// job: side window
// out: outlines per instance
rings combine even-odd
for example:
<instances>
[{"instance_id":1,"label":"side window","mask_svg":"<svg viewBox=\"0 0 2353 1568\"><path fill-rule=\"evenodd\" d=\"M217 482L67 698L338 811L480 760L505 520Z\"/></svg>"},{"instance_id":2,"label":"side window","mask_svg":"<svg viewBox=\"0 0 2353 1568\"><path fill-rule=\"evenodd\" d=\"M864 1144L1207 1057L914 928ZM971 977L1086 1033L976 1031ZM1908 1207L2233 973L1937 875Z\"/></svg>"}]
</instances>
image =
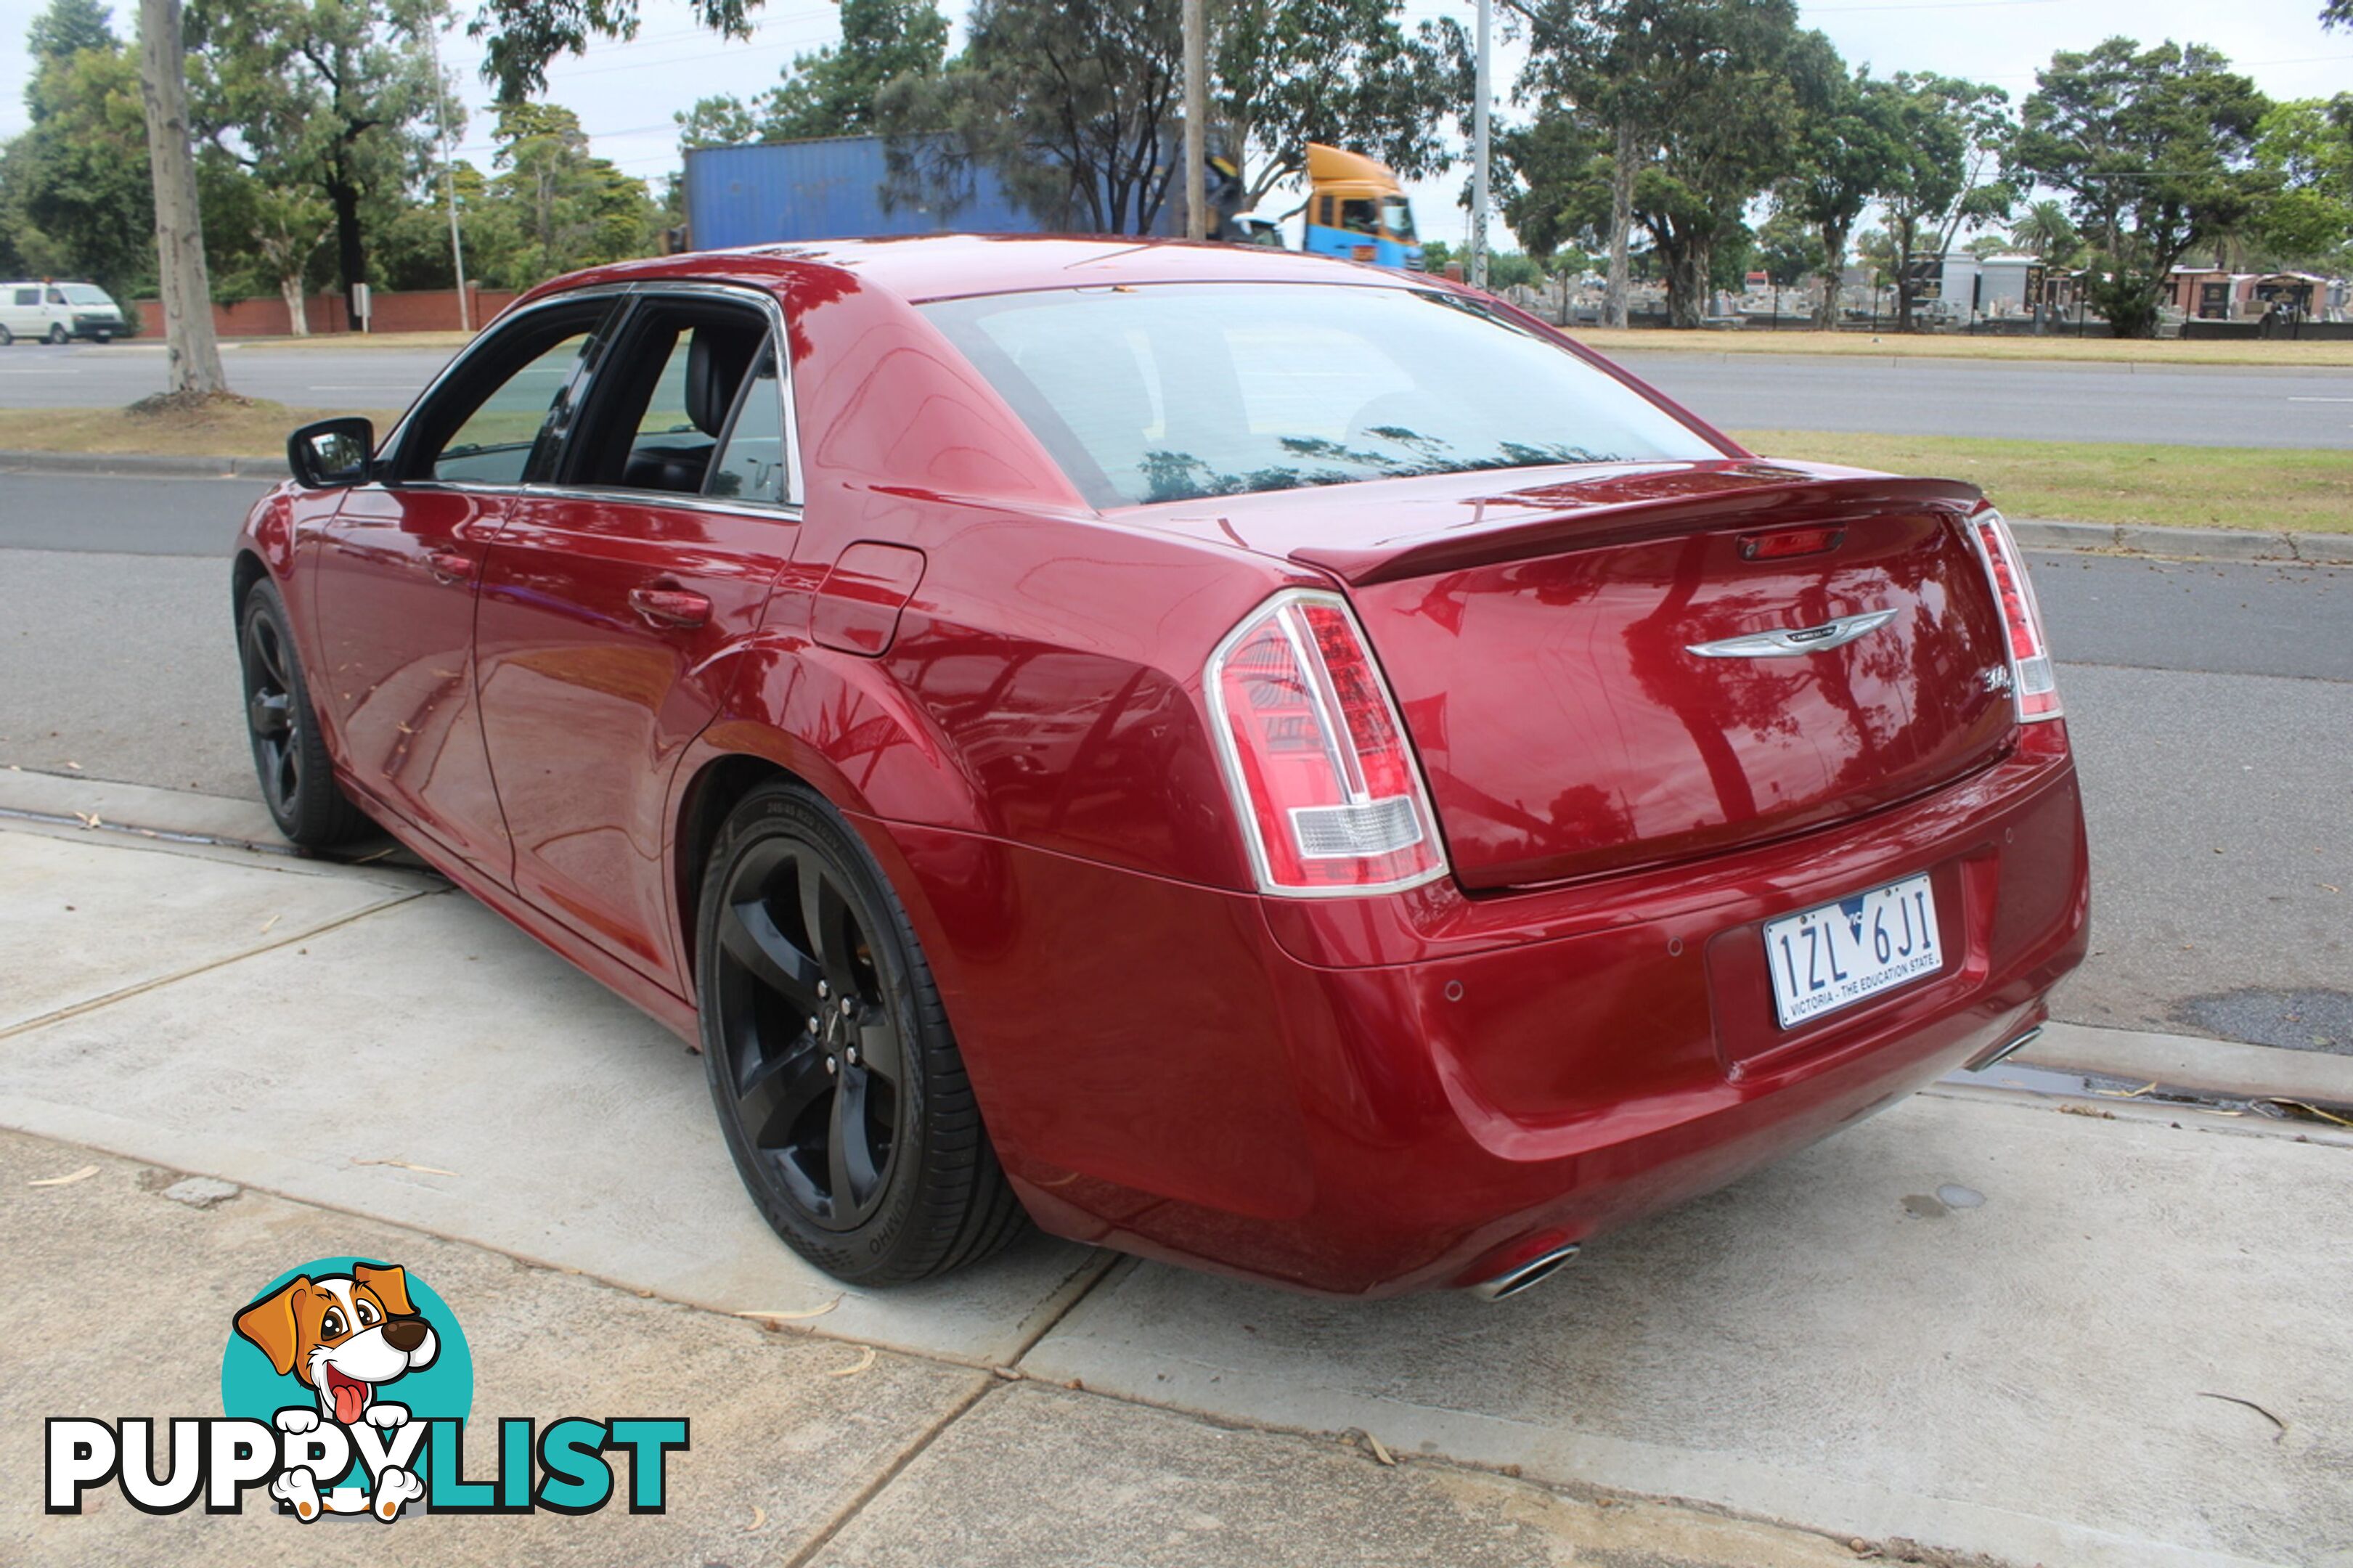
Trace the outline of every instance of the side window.
<instances>
[{"instance_id":1,"label":"side window","mask_svg":"<svg viewBox=\"0 0 2353 1568\"><path fill-rule=\"evenodd\" d=\"M592 342L595 317L584 316L543 326L514 347L524 361L487 386L452 387L459 407L438 407L427 411L426 445L410 470L415 477L465 483L521 484L530 470L533 451L561 409L576 366Z\"/></svg>"},{"instance_id":2,"label":"side window","mask_svg":"<svg viewBox=\"0 0 2353 1568\"><path fill-rule=\"evenodd\" d=\"M746 383L706 485L706 494L779 504L792 499L786 494L782 394L773 353L765 351Z\"/></svg>"},{"instance_id":3,"label":"side window","mask_svg":"<svg viewBox=\"0 0 2353 1568\"><path fill-rule=\"evenodd\" d=\"M53 287L47 289L47 303L61 306L68 304L66 297L62 289Z\"/></svg>"},{"instance_id":4,"label":"side window","mask_svg":"<svg viewBox=\"0 0 2353 1568\"><path fill-rule=\"evenodd\" d=\"M37 288L24 288L15 290L14 302L17 307L37 307L39 302L39 291Z\"/></svg>"},{"instance_id":5,"label":"side window","mask_svg":"<svg viewBox=\"0 0 2353 1568\"><path fill-rule=\"evenodd\" d=\"M692 493L701 490L716 440L716 426L725 417L723 403L714 416L704 405L709 391L691 384L702 372L701 358L711 353L708 344L698 353L695 331L653 323L638 342L634 365L624 365L617 372L622 379L656 363L660 365L627 446L628 458L618 482L628 488Z\"/></svg>"},{"instance_id":6,"label":"side window","mask_svg":"<svg viewBox=\"0 0 2353 1568\"><path fill-rule=\"evenodd\" d=\"M688 495L727 494L781 500L783 450L781 401L768 360L768 320L756 310L707 298L654 298L641 299L596 375L597 388L570 444L565 484ZM719 451L732 423L744 426L745 444L730 469L732 490L712 488ZM773 412L765 416L736 413L755 387L755 364L768 376ZM763 427L768 435L765 449L757 444Z\"/></svg>"},{"instance_id":7,"label":"side window","mask_svg":"<svg viewBox=\"0 0 2353 1568\"><path fill-rule=\"evenodd\" d=\"M1351 232L1370 235L1377 235L1378 227L1376 204L1369 200L1349 199L1341 203L1341 227Z\"/></svg>"}]
</instances>

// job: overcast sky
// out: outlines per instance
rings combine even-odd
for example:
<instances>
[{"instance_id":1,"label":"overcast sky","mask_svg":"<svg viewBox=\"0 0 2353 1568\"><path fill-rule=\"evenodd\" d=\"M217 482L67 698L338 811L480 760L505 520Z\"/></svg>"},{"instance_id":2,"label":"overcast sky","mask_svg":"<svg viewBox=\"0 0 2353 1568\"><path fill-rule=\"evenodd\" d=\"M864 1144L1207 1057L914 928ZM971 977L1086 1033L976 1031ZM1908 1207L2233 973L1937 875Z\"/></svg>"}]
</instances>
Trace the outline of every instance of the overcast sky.
<instances>
[{"instance_id":1,"label":"overcast sky","mask_svg":"<svg viewBox=\"0 0 2353 1568\"><path fill-rule=\"evenodd\" d=\"M1869 63L1879 72L1932 70L1991 81L2021 98L2033 88L2033 73L2059 48L2084 48L2118 32L2147 43L2168 38L2214 45L2274 98L2326 96L2353 88L2353 31L2323 32L2316 0L1799 0L1803 24L1827 34L1851 63ZM684 0L644 0L642 35L629 45L593 45L588 57L554 66L547 98L577 110L599 153L650 181L679 166L671 113L707 95L730 92L748 99L770 86L795 55L838 37L838 11L830 0L770 0L750 42L723 43L694 28ZM22 129L28 62L22 38L47 0L0 0L0 138ZM490 160L488 93L479 79L480 49L459 28L444 40L445 65L464 74L473 114L459 140L459 155L486 168ZM1459 243L1467 219L1453 205L1465 176L1461 171L1445 180L1416 189L1424 236ZM1409 17L1454 16L1470 25L1474 0L1407 0ZM1509 49L1500 51L1496 70L1500 119L1512 117L1507 92L1518 59ZM128 36L135 26L135 0L117 5L117 28ZM962 0L946 0L943 8L956 16Z\"/></svg>"}]
</instances>

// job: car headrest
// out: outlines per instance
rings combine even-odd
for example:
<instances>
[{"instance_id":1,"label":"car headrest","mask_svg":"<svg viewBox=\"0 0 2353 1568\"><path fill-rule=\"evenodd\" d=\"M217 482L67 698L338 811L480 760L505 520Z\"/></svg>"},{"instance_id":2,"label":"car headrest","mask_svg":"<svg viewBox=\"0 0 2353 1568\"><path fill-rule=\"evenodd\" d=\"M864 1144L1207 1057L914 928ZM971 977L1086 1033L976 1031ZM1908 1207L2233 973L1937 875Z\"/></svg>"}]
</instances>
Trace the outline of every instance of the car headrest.
<instances>
[{"instance_id":1,"label":"car headrest","mask_svg":"<svg viewBox=\"0 0 2353 1568\"><path fill-rule=\"evenodd\" d=\"M739 329L701 325L693 330L690 345L685 392L686 410L691 420L701 432L718 437L759 341L757 334Z\"/></svg>"}]
</instances>

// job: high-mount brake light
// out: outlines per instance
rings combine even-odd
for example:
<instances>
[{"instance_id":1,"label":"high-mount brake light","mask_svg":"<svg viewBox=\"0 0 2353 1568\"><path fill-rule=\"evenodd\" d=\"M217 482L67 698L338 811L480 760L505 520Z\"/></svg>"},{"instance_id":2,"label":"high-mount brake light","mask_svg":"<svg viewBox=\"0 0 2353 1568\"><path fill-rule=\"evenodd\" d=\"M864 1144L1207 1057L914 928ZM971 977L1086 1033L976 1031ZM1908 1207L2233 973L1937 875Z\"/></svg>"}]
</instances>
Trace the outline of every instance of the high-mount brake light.
<instances>
[{"instance_id":1,"label":"high-mount brake light","mask_svg":"<svg viewBox=\"0 0 2353 1568\"><path fill-rule=\"evenodd\" d=\"M1220 756L1261 891L1288 896L1345 896L1402 890L1442 877L1448 869L1430 804L1387 686L1345 601L1334 593L1288 589L1262 605L1224 639L1208 661L1204 682Z\"/></svg>"},{"instance_id":2,"label":"high-mount brake light","mask_svg":"<svg viewBox=\"0 0 2353 1568\"><path fill-rule=\"evenodd\" d=\"M1743 561L1763 561L1780 560L1823 552L1836 549L1844 539L1844 528L1799 528L1744 536L1739 542L1739 552Z\"/></svg>"},{"instance_id":3,"label":"high-mount brake light","mask_svg":"<svg viewBox=\"0 0 2353 1568\"><path fill-rule=\"evenodd\" d=\"M1985 505L1968 519L1972 534L2000 608L2010 658L2015 710L2021 723L2059 718L2062 712L2052 664L2031 578L2007 522L1997 510Z\"/></svg>"}]
</instances>

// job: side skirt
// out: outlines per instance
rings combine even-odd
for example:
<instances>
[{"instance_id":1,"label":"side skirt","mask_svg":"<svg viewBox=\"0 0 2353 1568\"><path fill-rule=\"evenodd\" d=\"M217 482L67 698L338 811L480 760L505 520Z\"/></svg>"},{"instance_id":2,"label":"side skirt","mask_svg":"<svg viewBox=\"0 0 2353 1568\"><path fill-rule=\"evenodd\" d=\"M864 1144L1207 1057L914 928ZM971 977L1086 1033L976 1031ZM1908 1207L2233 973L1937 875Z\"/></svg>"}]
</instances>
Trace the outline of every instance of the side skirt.
<instances>
[{"instance_id":1,"label":"side skirt","mask_svg":"<svg viewBox=\"0 0 2353 1568\"><path fill-rule=\"evenodd\" d=\"M698 1015L693 1004L606 953L603 949L467 862L350 778L339 766L335 781L356 799L380 826L459 888L559 956L644 1012L699 1051L700 1044Z\"/></svg>"}]
</instances>

